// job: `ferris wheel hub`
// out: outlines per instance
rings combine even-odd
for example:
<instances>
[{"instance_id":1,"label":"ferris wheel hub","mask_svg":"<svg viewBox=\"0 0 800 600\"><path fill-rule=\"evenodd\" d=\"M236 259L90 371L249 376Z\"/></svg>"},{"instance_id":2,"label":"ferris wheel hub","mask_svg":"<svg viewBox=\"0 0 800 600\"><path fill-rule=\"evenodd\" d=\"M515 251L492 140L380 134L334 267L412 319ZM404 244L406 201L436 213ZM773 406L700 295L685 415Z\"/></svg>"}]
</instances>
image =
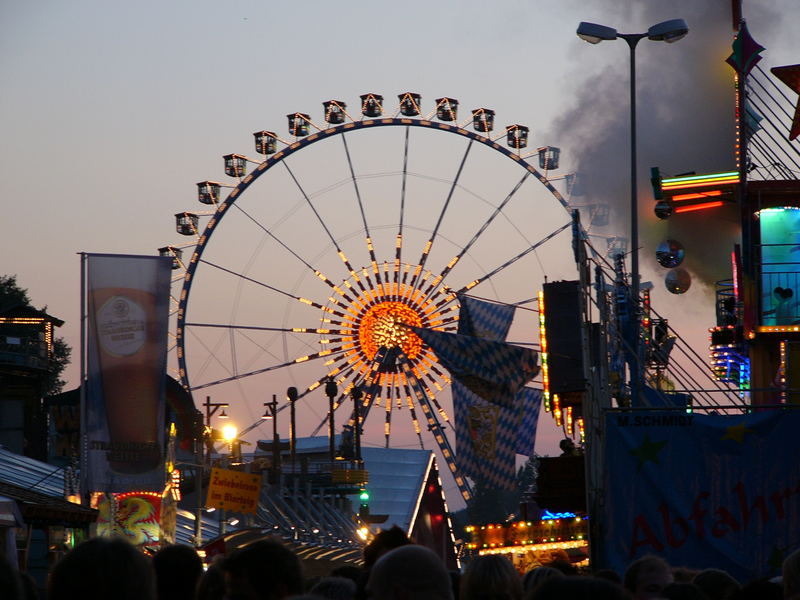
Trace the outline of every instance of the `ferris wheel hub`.
<instances>
[{"instance_id":1,"label":"ferris wheel hub","mask_svg":"<svg viewBox=\"0 0 800 600\"><path fill-rule=\"evenodd\" d=\"M388 300L384 300L370 307L360 319L358 329L358 336L362 351L372 360L380 347L392 348L399 347L408 358L412 360L419 354L422 348L422 341L408 326L419 327L423 325L423 319L415 309L403 302Z\"/></svg>"}]
</instances>

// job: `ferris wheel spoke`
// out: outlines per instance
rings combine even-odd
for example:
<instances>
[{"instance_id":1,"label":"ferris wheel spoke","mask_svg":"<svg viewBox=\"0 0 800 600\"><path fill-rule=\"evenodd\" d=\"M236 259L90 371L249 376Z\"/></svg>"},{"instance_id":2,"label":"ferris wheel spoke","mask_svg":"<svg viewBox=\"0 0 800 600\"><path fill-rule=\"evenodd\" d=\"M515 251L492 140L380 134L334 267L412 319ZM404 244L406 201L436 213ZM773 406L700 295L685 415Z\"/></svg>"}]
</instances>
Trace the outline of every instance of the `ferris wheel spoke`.
<instances>
[{"instance_id":1,"label":"ferris wheel spoke","mask_svg":"<svg viewBox=\"0 0 800 600\"><path fill-rule=\"evenodd\" d=\"M232 372L230 368L220 360L219 356L220 354L219 350L222 343L222 339L218 339L216 343L213 347L209 347L208 344L191 330L187 330L187 334L192 336L196 341L206 352L206 359L200 366L199 372L203 373L210 363L213 362L219 366L223 370L227 373L232 374Z\"/></svg>"},{"instance_id":2,"label":"ferris wheel spoke","mask_svg":"<svg viewBox=\"0 0 800 600\"><path fill-rule=\"evenodd\" d=\"M190 388L191 391L202 389L241 379L284 368L300 363L321 359L331 355L341 350L341 347L336 349L328 349L301 357L279 364L243 373L236 374L229 377L201 384Z\"/></svg>"},{"instance_id":3,"label":"ferris wheel spoke","mask_svg":"<svg viewBox=\"0 0 800 600\"><path fill-rule=\"evenodd\" d=\"M391 429L391 422L393 406L392 389L388 386L385 387L386 391L384 428L385 447L388 448L390 443Z\"/></svg>"},{"instance_id":4,"label":"ferris wheel spoke","mask_svg":"<svg viewBox=\"0 0 800 600\"><path fill-rule=\"evenodd\" d=\"M185 323L185 327L204 328L215 328L239 330L266 331L289 333L330 334L330 329L308 328L288 328L278 327L252 326L228 324L200 323L189 322Z\"/></svg>"},{"instance_id":5,"label":"ferris wheel spoke","mask_svg":"<svg viewBox=\"0 0 800 600\"><path fill-rule=\"evenodd\" d=\"M473 144L474 140L470 139L461 161L455 177L451 184L448 194L437 221L429 239L424 248L416 268L414 278L412 278L411 287L416 289L419 276L424 268L431 249L436 239L440 226L447 211L454 192L457 186L467 159Z\"/></svg>"},{"instance_id":6,"label":"ferris wheel spoke","mask_svg":"<svg viewBox=\"0 0 800 600\"><path fill-rule=\"evenodd\" d=\"M439 275L439 281L443 280L477 241L480 237L490 226L508 204L531 174L529 171L525 171L523 176L500 204L467 243L445 267ZM432 285L426 292L426 297L436 288Z\"/></svg>"},{"instance_id":7,"label":"ferris wheel spoke","mask_svg":"<svg viewBox=\"0 0 800 600\"><path fill-rule=\"evenodd\" d=\"M490 279L510 266L554 237L572 225L571 223L567 223L554 231L538 242L496 268L492 271L462 287L457 293L460 294Z\"/></svg>"},{"instance_id":8,"label":"ferris wheel spoke","mask_svg":"<svg viewBox=\"0 0 800 600\"><path fill-rule=\"evenodd\" d=\"M351 177L366 237L366 243L374 275L379 281L379 270L372 239L365 213L359 188L347 142L346 135L342 134L341 138L342 140Z\"/></svg>"},{"instance_id":9,"label":"ferris wheel spoke","mask_svg":"<svg viewBox=\"0 0 800 600\"><path fill-rule=\"evenodd\" d=\"M425 449L422 435L422 431L412 398L412 394L407 382L404 382L403 387L405 392L407 405L412 421L413 426L421 448Z\"/></svg>"},{"instance_id":10,"label":"ferris wheel spoke","mask_svg":"<svg viewBox=\"0 0 800 600\"><path fill-rule=\"evenodd\" d=\"M398 227L398 231L396 235L395 250L394 277L394 283L398 283L399 279L400 266L402 262L402 251L403 231L405 212L406 187L408 171L408 161L409 139L410 126L405 126L403 164L401 183L400 208Z\"/></svg>"},{"instance_id":11,"label":"ferris wheel spoke","mask_svg":"<svg viewBox=\"0 0 800 600\"><path fill-rule=\"evenodd\" d=\"M280 239L276 236L266 227L237 204L232 205L249 219L266 234L300 262L316 276L327 285L334 290L347 301L350 302L352 299L335 284L324 274L314 267Z\"/></svg>"},{"instance_id":12,"label":"ferris wheel spoke","mask_svg":"<svg viewBox=\"0 0 800 600\"><path fill-rule=\"evenodd\" d=\"M201 258L199 262L254 284L265 288L313 307L334 315L345 318L347 313L339 311L306 298L301 297L252 278L225 267L216 264ZM336 300L333 303L346 311L348 307L340 301Z\"/></svg>"},{"instance_id":13,"label":"ferris wheel spoke","mask_svg":"<svg viewBox=\"0 0 800 600\"><path fill-rule=\"evenodd\" d=\"M329 240L335 248L339 257L354 280L362 291L364 291L364 286L355 269L354 270L345 254L340 247L338 242L332 234L322 218L308 195L291 169L285 159L282 163L314 214L317 220L328 236Z\"/></svg>"},{"instance_id":14,"label":"ferris wheel spoke","mask_svg":"<svg viewBox=\"0 0 800 600\"><path fill-rule=\"evenodd\" d=\"M433 435L462 495L467 502L472 496L472 491L466 479L462 476L449 442L431 407L426 395L420 384L419 379L415 376L407 358L402 354L399 360L401 368L407 379L410 387L414 392L418 404L423 411L428 423L428 428Z\"/></svg>"}]
</instances>

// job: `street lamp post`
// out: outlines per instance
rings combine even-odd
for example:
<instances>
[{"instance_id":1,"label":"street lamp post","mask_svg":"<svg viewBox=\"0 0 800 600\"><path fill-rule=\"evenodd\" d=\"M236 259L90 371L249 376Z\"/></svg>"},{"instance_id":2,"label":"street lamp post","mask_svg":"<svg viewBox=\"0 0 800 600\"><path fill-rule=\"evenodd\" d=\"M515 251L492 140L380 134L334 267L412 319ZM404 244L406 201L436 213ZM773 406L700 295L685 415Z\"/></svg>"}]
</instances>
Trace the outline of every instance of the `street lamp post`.
<instances>
[{"instance_id":1,"label":"street lamp post","mask_svg":"<svg viewBox=\"0 0 800 600\"><path fill-rule=\"evenodd\" d=\"M360 405L363 394L361 387L357 385L352 388L351 395L354 402L354 432L355 454L355 460L360 461L362 460L361 451L361 426Z\"/></svg>"},{"instance_id":2,"label":"street lamp post","mask_svg":"<svg viewBox=\"0 0 800 600\"><path fill-rule=\"evenodd\" d=\"M272 455L272 470L274 474L273 479L276 483L278 479L281 459L280 448L280 440L277 427L277 403L276 395L273 393L271 402L264 403L265 408L265 412L261 419L272 420L273 432Z\"/></svg>"},{"instance_id":3,"label":"street lamp post","mask_svg":"<svg viewBox=\"0 0 800 600\"><path fill-rule=\"evenodd\" d=\"M234 445L236 442L238 432L235 426L230 424L223 427L223 438L228 446L228 458L224 466L230 466L230 462L232 462L234 450ZM220 535L225 534L227 529L227 517L225 509L219 509L219 531Z\"/></svg>"},{"instance_id":4,"label":"street lamp post","mask_svg":"<svg viewBox=\"0 0 800 600\"><path fill-rule=\"evenodd\" d=\"M295 474L296 444L296 414L295 412L296 408L295 404L298 398L298 391L296 387L293 386L288 388L286 393L290 404L290 454L292 473Z\"/></svg>"},{"instance_id":5,"label":"street lamp post","mask_svg":"<svg viewBox=\"0 0 800 600\"><path fill-rule=\"evenodd\" d=\"M335 381L332 377L329 377L325 387L325 393L329 400L329 452L331 464L335 461L336 454L335 445L335 425L334 421L335 399L338 393L338 387Z\"/></svg>"},{"instance_id":6,"label":"street lamp post","mask_svg":"<svg viewBox=\"0 0 800 600\"><path fill-rule=\"evenodd\" d=\"M211 402L211 397L207 395L204 405L205 411L205 426L202 430L202 434L197 430L198 439L195 440L196 447L195 454L195 481L196 507L194 541L196 547L202 545L202 517L204 510L204 505L202 497L202 483L207 463L211 456L211 433L211 417L216 414L218 410L223 409L218 418L228 418L225 409L230 405L226 403L217 403ZM202 419L202 413L198 413L198 419ZM202 446L206 446L205 453Z\"/></svg>"},{"instance_id":7,"label":"street lamp post","mask_svg":"<svg viewBox=\"0 0 800 600\"><path fill-rule=\"evenodd\" d=\"M638 43L643 38L670 43L680 40L688 33L688 27L683 19L674 19L659 23L649 28L646 33L627 34L619 33L614 28L593 23L581 22L578 27L577 36L593 45L605 40L623 39L628 45L630 50L630 139L631 164L630 183L631 252L631 279L630 292L633 315L637 324L637 334L635 342L635 359L634 363L635 373L631 374L631 399L638 402L643 378L643 362L641 336L638 330L638 324L640 320L639 300L640 290L640 279L638 253L639 247L638 224L636 107L636 87L635 50Z\"/></svg>"}]
</instances>

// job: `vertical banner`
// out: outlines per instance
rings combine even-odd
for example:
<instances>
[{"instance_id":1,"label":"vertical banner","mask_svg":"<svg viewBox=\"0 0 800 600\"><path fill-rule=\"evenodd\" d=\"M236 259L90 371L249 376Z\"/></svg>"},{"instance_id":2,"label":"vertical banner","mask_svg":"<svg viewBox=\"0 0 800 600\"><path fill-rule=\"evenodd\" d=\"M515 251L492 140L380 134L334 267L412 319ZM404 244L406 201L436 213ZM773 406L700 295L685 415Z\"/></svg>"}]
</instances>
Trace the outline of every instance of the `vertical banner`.
<instances>
[{"instance_id":1,"label":"vertical banner","mask_svg":"<svg viewBox=\"0 0 800 600\"><path fill-rule=\"evenodd\" d=\"M516 485L516 453L532 456L542 395L541 390L524 388L518 392L514 407L501 406L475 394L456 380L452 384L453 401L456 432L456 458L463 473L474 480L484 481L499 489L514 489Z\"/></svg>"},{"instance_id":2,"label":"vertical banner","mask_svg":"<svg viewBox=\"0 0 800 600\"><path fill-rule=\"evenodd\" d=\"M86 338L87 350L87 389L83 419L86 453L86 491L122 492L144 490L162 490L164 486L163 452L164 444L164 404L171 259L167 257L90 254L86 256L87 265L86 288L88 330Z\"/></svg>"},{"instance_id":3,"label":"vertical banner","mask_svg":"<svg viewBox=\"0 0 800 600\"><path fill-rule=\"evenodd\" d=\"M741 582L779 574L784 556L800 545L800 462L797 451L797 433L800 428L800 410L783 410L744 415L704 415L667 411L642 411L606 414L606 436L605 507L601 519L604 566L622 572L630 562L648 553L662 556L673 566L724 569Z\"/></svg>"}]
</instances>

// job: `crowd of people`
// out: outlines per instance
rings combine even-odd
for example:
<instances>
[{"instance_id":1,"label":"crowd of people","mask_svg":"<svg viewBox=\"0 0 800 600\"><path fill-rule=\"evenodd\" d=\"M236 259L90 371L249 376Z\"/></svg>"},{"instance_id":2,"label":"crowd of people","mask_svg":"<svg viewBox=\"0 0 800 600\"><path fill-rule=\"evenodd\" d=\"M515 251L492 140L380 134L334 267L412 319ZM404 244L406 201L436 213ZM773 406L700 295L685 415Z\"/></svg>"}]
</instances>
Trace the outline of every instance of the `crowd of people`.
<instances>
[{"instance_id":1,"label":"crowd of people","mask_svg":"<svg viewBox=\"0 0 800 600\"><path fill-rule=\"evenodd\" d=\"M264 539L217 558L206 569L194 548L183 545L165 546L150 558L122 538L93 538L77 546L54 566L47 581L46 600L394 600L800 600L800 549L785 559L781 577L741 583L720 569L695 570L671 567L662 557L646 556L636 560L621 574L606 569L584 574L568 562L557 560L520 575L504 555L473 556L463 571L448 570L441 558L430 549L412 543L398 527L380 532L364 550L363 566L344 566L334 569L329 576L306 580L300 559L278 539ZM41 600L31 579L13 569L8 562L0 561L0 597L4 600Z\"/></svg>"}]
</instances>

